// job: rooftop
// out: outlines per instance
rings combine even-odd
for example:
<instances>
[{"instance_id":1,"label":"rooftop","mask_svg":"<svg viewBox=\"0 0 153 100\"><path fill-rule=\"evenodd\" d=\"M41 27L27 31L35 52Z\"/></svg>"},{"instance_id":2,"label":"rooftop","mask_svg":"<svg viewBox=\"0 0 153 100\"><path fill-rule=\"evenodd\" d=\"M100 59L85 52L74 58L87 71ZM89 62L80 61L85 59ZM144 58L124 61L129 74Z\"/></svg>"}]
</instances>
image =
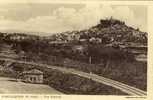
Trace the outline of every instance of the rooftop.
<instances>
[{"instance_id":1,"label":"rooftop","mask_svg":"<svg viewBox=\"0 0 153 100\"><path fill-rule=\"evenodd\" d=\"M43 74L43 72L37 69L30 69L32 70L24 71L23 70L23 74Z\"/></svg>"}]
</instances>

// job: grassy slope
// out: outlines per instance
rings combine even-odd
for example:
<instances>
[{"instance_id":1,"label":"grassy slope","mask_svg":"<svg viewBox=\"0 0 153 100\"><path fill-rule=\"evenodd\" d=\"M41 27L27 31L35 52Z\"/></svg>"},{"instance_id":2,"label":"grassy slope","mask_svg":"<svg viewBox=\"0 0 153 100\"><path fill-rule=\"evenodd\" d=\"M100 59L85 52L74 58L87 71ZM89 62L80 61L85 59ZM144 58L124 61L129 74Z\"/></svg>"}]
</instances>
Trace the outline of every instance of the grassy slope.
<instances>
[{"instance_id":1,"label":"grassy slope","mask_svg":"<svg viewBox=\"0 0 153 100\"><path fill-rule=\"evenodd\" d=\"M139 88L143 90L147 90L147 63L145 62L139 62L135 61L131 62L123 61L112 61L111 63L110 61L109 68L105 69L105 73L104 71L101 75L112 79L117 80L126 84L128 84L135 87Z\"/></svg>"},{"instance_id":2,"label":"grassy slope","mask_svg":"<svg viewBox=\"0 0 153 100\"><path fill-rule=\"evenodd\" d=\"M80 77L76 75L70 74L62 73L56 70L47 70L43 72L47 73L45 75L45 83L51 85L49 86L53 87L58 90L64 93L69 94L79 94L96 95L126 95L128 94L124 93L121 91L110 86L105 85L100 83L95 82L91 80Z\"/></svg>"}]
</instances>

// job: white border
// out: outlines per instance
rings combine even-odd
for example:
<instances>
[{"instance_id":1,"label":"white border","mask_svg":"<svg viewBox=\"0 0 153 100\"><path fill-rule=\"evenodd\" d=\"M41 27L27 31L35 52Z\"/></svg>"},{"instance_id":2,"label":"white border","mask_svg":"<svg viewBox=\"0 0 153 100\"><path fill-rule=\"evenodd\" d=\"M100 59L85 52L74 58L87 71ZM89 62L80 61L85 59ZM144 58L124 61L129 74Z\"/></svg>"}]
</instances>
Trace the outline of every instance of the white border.
<instances>
[{"instance_id":1,"label":"white border","mask_svg":"<svg viewBox=\"0 0 153 100\"><path fill-rule=\"evenodd\" d=\"M72 1L66 0L61 1L57 0L21 0L0 0L0 5L4 3L27 3L25 4L34 3L50 3L55 4L55 3L72 4L89 3L100 3L106 5L144 5L148 6L148 81L147 79L148 83L148 94L146 98L141 98L137 97L133 98L127 98L124 96L103 96L97 95L99 96L93 95L95 96L85 95L61 95L61 98L55 99L60 100L58 99L67 100L86 100L84 99L91 100L110 100L125 100L129 99L136 100L141 100L145 99L149 100L153 100L153 60L152 62L153 58L152 59L153 55L152 56L153 49L153 16L153 1L98 1L100 0L94 1L86 1L88 0L82 1L77 0L79 1L70 0ZM44 95L34 95L40 97L38 98L22 98L25 100L42 100L51 100L54 98L46 99L44 97ZM19 98L2 98L2 96L7 95L12 95L10 94L1 94L0 96L0 100L23 100ZM13 96L17 95L21 95L26 96L23 94L16 94ZM33 94L29 95L30 96Z\"/></svg>"}]
</instances>

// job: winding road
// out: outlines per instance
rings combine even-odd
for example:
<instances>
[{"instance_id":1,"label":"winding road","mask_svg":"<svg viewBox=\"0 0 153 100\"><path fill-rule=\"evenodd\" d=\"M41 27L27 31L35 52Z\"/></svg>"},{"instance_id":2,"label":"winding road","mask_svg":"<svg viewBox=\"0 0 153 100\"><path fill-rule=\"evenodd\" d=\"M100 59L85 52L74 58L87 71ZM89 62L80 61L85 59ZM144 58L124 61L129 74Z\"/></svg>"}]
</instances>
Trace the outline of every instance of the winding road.
<instances>
[{"instance_id":1,"label":"winding road","mask_svg":"<svg viewBox=\"0 0 153 100\"><path fill-rule=\"evenodd\" d=\"M114 80L110 79L100 76L97 75L92 73L88 73L76 70L77 69L67 68L54 66L50 65L37 63L33 62L29 62L25 61L16 60L8 58L0 58L0 60L2 60L6 61L19 63L24 64L37 66L41 66L44 67L58 70L65 73L70 73L75 74L82 77L86 78L91 79L94 81L107 85L111 86L117 89L119 89L124 92L130 95L135 96L146 96L147 94L146 92L137 88L130 86Z\"/></svg>"}]
</instances>

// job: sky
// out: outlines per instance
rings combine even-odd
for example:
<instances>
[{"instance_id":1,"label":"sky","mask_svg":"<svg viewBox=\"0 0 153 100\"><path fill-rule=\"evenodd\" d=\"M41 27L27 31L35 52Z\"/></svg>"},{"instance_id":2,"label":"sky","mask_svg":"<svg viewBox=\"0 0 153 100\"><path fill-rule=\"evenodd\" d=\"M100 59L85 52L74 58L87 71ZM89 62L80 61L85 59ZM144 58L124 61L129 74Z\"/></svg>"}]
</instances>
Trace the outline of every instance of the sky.
<instances>
[{"instance_id":1,"label":"sky","mask_svg":"<svg viewBox=\"0 0 153 100\"><path fill-rule=\"evenodd\" d=\"M104 19L112 17L120 20L125 21L126 24L135 28L139 28L142 31L147 31L147 7L143 5L144 6L138 5L133 6L135 5L128 6L124 5L104 5L99 3L91 4L84 3L78 4L64 4L60 3L56 4L56 3L52 4L42 3L13 3L6 3L4 4L0 4L0 31L6 31L11 32L9 31L16 32L33 32L32 34L46 35L50 35L56 33L68 31L79 30L87 29L99 23L100 19Z\"/></svg>"}]
</instances>

